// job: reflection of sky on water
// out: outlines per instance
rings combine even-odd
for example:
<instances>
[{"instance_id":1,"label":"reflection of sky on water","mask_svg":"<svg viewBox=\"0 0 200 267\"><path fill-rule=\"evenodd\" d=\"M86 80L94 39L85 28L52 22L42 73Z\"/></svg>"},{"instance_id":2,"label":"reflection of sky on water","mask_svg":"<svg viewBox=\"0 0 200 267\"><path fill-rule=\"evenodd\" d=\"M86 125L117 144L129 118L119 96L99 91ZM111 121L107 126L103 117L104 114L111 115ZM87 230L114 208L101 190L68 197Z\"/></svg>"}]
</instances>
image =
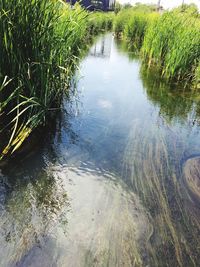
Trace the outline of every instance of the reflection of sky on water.
<instances>
[{"instance_id":1,"label":"reflection of sky on water","mask_svg":"<svg viewBox=\"0 0 200 267\"><path fill-rule=\"evenodd\" d=\"M111 53L112 41L112 35L108 36L110 37L106 36L102 36L102 38L101 42L97 42L92 46L90 50L89 55L98 58L96 57L103 58L110 58Z\"/></svg>"}]
</instances>

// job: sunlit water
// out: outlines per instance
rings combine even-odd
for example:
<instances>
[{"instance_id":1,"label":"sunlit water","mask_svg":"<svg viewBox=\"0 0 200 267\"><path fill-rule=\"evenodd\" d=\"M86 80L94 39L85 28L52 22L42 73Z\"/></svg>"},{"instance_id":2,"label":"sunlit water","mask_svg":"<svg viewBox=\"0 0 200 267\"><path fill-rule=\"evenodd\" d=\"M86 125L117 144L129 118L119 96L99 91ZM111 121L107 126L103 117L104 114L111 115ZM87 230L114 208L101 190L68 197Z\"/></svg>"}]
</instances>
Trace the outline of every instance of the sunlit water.
<instances>
[{"instance_id":1,"label":"sunlit water","mask_svg":"<svg viewBox=\"0 0 200 267\"><path fill-rule=\"evenodd\" d=\"M62 111L53 129L47 131L39 143L39 148L31 149L30 153L11 162L2 168L0 184L0 266L5 267L23 266L42 267L56 267L131 266L171 266L199 266L200 246L200 217L199 200L192 192L185 181L184 167L187 160L200 155L200 99L197 93L179 87L167 86L158 76L144 70L140 61L132 53L128 53L122 43L117 42L110 33L99 39L82 62L76 76L71 95L63 100Z\"/></svg>"}]
</instances>

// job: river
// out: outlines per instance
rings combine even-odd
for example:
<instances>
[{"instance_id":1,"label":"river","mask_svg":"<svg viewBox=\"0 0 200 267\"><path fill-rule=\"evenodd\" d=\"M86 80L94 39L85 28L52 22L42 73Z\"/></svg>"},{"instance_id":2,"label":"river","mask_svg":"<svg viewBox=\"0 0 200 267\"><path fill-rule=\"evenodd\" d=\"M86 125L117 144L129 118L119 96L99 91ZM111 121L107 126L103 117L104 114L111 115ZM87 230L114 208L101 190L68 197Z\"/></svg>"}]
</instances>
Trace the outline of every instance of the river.
<instances>
[{"instance_id":1,"label":"river","mask_svg":"<svg viewBox=\"0 0 200 267\"><path fill-rule=\"evenodd\" d=\"M111 33L98 38L82 61L73 80L70 94L64 97L61 110L51 130L48 129L38 141L38 145L27 154L12 160L3 167L0 174L0 267L87 267L100 266L119 267L140 266L144 267L167 266L199 266L200 246L200 210L199 201L192 193L185 181L183 169L185 162L189 159L200 155L200 99L197 92L187 89L180 85L170 85L161 79L155 70L145 70L140 60L133 52L129 52L125 44L116 40Z\"/></svg>"}]
</instances>

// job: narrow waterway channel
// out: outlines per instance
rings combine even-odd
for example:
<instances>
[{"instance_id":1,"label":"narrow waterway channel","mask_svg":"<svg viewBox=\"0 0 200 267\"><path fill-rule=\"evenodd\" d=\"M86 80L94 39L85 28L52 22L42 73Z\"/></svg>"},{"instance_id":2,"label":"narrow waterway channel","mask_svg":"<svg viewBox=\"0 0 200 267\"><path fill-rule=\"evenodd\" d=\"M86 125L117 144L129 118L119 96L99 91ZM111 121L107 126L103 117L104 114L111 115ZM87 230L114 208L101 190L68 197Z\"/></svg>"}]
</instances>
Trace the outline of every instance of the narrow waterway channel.
<instances>
[{"instance_id":1,"label":"narrow waterway channel","mask_svg":"<svg viewBox=\"0 0 200 267\"><path fill-rule=\"evenodd\" d=\"M112 34L106 34L99 38L82 61L75 77L71 94L63 99L62 110L52 129L47 131L39 143L40 147L33 149L25 157L17 158L3 167L0 174L0 267L101 267L130 267L199 266L200 246L200 202L189 187L185 178L184 167L187 160L200 155L200 99L198 94L182 87L168 85L152 72L144 70L140 61L133 53L127 52L125 45L115 40Z\"/></svg>"}]
</instances>

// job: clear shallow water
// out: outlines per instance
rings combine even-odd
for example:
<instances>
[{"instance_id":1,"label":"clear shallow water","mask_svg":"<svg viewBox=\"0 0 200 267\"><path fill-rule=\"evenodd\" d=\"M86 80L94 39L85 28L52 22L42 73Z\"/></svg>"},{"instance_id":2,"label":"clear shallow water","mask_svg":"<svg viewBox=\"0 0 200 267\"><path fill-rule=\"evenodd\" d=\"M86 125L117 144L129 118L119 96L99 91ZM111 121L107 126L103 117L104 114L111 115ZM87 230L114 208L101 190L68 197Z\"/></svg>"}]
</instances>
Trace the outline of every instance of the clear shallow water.
<instances>
[{"instance_id":1,"label":"clear shallow water","mask_svg":"<svg viewBox=\"0 0 200 267\"><path fill-rule=\"evenodd\" d=\"M43 266L74 266L114 266L199 266L200 246L200 217L199 202L188 189L184 180L183 166L188 158L200 155L200 139L199 124L200 106L198 94L179 87L169 87L153 73L145 71L140 62L132 53L128 53L123 43L115 41L112 35L108 34L100 38L80 65L80 70L75 78L73 93L64 99L62 109L53 128L47 131L39 143L39 148L33 150L25 157L18 158L2 168L0 184L0 266Z\"/></svg>"}]
</instances>

